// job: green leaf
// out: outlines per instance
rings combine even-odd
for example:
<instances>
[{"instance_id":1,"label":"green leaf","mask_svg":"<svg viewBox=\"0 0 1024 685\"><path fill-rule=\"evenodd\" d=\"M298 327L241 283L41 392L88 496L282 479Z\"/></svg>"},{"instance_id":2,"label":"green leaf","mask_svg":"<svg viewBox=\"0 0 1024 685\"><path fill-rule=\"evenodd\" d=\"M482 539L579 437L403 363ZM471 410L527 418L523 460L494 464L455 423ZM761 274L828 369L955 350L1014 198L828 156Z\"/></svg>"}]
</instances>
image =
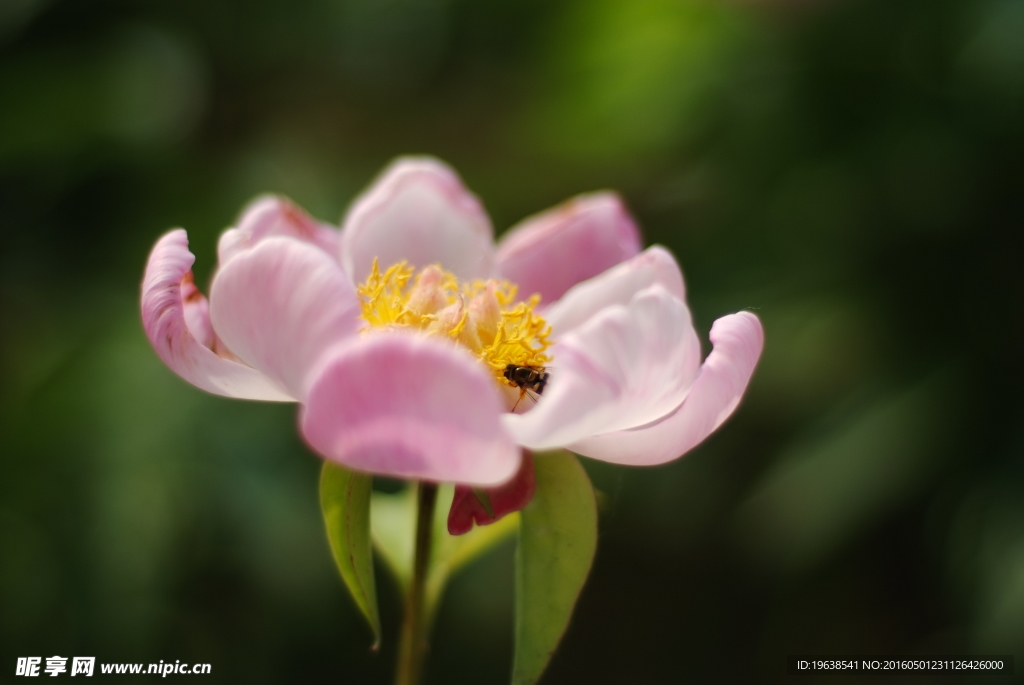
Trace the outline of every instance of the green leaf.
<instances>
[{"instance_id":1,"label":"green leaf","mask_svg":"<svg viewBox=\"0 0 1024 685\"><path fill-rule=\"evenodd\" d=\"M511 514L488 526L478 526L462 536L450 536L447 531L447 516L455 493L452 485L442 485L439 490L434 519L433 547L426 587L426 611L430 621L438 607L448 580L457 571L515 533L519 527L519 514ZM415 488L410 487L396 494L373 493L371 504L373 541L385 562L398 581L403 593L407 590L411 574L413 555L415 523Z\"/></svg>"},{"instance_id":2,"label":"green leaf","mask_svg":"<svg viewBox=\"0 0 1024 685\"><path fill-rule=\"evenodd\" d=\"M411 577L413 557L416 513L414 487L408 487L395 494L373 492L371 496L371 528L373 544L398 582L404 594L408 587Z\"/></svg>"},{"instance_id":3,"label":"green leaf","mask_svg":"<svg viewBox=\"0 0 1024 685\"><path fill-rule=\"evenodd\" d=\"M320 500L331 551L342 577L359 609L369 623L374 635L373 650L377 649L380 643L381 631L375 584L370 537L370 498L372 483L372 475L355 472L330 462L324 462L320 482Z\"/></svg>"},{"instance_id":4,"label":"green leaf","mask_svg":"<svg viewBox=\"0 0 1024 685\"><path fill-rule=\"evenodd\" d=\"M531 685L537 681L547 666L568 625L574 606L592 565L597 543L597 511L594 490L584 470L574 455L565 451L535 455L536 493L532 501L521 513L520 536L516 559L516 607L515 650L512 685Z\"/></svg>"}]
</instances>

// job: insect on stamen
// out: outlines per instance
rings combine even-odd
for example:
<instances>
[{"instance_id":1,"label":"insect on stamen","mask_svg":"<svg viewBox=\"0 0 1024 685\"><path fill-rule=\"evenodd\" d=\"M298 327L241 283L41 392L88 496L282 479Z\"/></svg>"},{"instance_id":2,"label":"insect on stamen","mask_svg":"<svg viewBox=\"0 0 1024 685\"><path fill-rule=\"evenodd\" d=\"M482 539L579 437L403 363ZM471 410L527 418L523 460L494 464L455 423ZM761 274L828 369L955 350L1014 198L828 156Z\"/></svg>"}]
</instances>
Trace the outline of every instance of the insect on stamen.
<instances>
[{"instance_id":1,"label":"insect on stamen","mask_svg":"<svg viewBox=\"0 0 1024 685\"><path fill-rule=\"evenodd\" d=\"M503 375L509 382L510 386L519 388L520 396L512 409L513 414L524 396L530 394L531 390L539 396L544 392L549 376L546 367L536 366L523 366L510 363L505 366ZM530 396L537 403L537 398Z\"/></svg>"}]
</instances>

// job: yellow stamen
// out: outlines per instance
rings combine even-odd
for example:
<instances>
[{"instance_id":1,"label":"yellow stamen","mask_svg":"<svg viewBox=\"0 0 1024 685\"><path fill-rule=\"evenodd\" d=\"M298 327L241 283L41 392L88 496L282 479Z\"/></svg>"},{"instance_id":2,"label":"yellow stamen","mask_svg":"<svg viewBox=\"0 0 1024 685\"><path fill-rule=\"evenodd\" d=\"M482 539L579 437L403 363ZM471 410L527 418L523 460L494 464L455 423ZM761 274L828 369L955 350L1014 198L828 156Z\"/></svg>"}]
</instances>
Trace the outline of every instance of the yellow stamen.
<instances>
[{"instance_id":1,"label":"yellow stamen","mask_svg":"<svg viewBox=\"0 0 1024 685\"><path fill-rule=\"evenodd\" d=\"M444 335L468 348L486 364L499 384L511 384L503 375L507 365L543 367L552 359L545 353L550 346L551 327L535 311L541 299L536 294L522 302L515 302L517 286L507 281L476 280L460 284L455 275L443 270L439 285L435 266L422 270L414 285L409 286L415 270L404 261L391 266L382 274L375 258L370 276L358 287L364 319L374 328L408 328L428 334Z\"/></svg>"}]
</instances>

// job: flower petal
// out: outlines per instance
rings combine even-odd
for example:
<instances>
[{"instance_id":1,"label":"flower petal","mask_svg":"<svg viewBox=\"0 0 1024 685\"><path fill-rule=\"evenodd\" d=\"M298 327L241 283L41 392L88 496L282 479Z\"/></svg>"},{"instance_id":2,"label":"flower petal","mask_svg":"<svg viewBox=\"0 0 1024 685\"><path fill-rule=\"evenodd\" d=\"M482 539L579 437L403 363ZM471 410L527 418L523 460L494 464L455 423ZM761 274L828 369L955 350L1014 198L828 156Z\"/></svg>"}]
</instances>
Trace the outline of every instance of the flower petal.
<instances>
[{"instance_id":1,"label":"flower petal","mask_svg":"<svg viewBox=\"0 0 1024 685\"><path fill-rule=\"evenodd\" d=\"M478 489L462 485L456 486L447 521L448 532L452 535L462 535L472 530L474 523L481 526L493 524L507 515L521 510L532 500L536 487L533 464L533 456L528 451L523 454L521 466L513 478L505 483L494 487ZM490 512L484 505L474 490L482 490L488 501Z\"/></svg>"},{"instance_id":2,"label":"flower petal","mask_svg":"<svg viewBox=\"0 0 1024 685\"><path fill-rule=\"evenodd\" d=\"M419 337L398 333L377 333L351 341L331 352L312 382L300 419L301 429L312 448L325 457L355 469L397 477L456 482L471 485L495 485L513 477L520 465L520 449L503 428L499 416L504 409L495 382L478 360L460 348L428 336Z\"/></svg>"},{"instance_id":3,"label":"flower petal","mask_svg":"<svg viewBox=\"0 0 1024 685\"><path fill-rule=\"evenodd\" d=\"M526 219L506 232L499 243L497 254L499 274L519 286L519 294L524 297L539 292L544 303L556 302L571 287L637 255L641 248L639 230L618 196L610 191L576 197L550 210Z\"/></svg>"},{"instance_id":4,"label":"flower petal","mask_svg":"<svg viewBox=\"0 0 1024 685\"><path fill-rule=\"evenodd\" d=\"M203 346L213 350L216 338L209 317L209 308L207 299L195 284L193 274L190 270L181 281L180 288L180 294L183 305L183 313L186 324L191 335Z\"/></svg>"},{"instance_id":5,"label":"flower petal","mask_svg":"<svg viewBox=\"0 0 1024 685\"><path fill-rule=\"evenodd\" d=\"M699 344L687 307L659 284L637 294L627 306L617 305L607 308L559 340L553 354L554 358L548 389L530 413L505 416L506 424L520 443L532 449L548 449L569 444L592 435L644 425L672 411L683 401L698 371L700 358Z\"/></svg>"},{"instance_id":6,"label":"flower petal","mask_svg":"<svg viewBox=\"0 0 1024 685\"><path fill-rule=\"evenodd\" d=\"M201 295L192 280L191 267L195 259L189 250L186 231L177 229L163 236L155 245L150 255L142 285L141 308L143 324L148 338L164 363L188 382L209 392L230 397L261 400L288 401L293 400L260 372L243 364L220 357L196 337L213 339L206 329L205 298L200 302Z\"/></svg>"},{"instance_id":7,"label":"flower petal","mask_svg":"<svg viewBox=\"0 0 1024 685\"><path fill-rule=\"evenodd\" d=\"M607 306L628 304L636 293L658 283L680 301L685 302L685 290L680 269L672 254L660 246L652 246L637 256L569 289L562 298L544 310L544 317L551 326L556 337L564 335L582 324Z\"/></svg>"},{"instance_id":8,"label":"flower petal","mask_svg":"<svg viewBox=\"0 0 1024 685\"><path fill-rule=\"evenodd\" d=\"M211 289L210 308L214 331L235 356L272 378L301 400L307 375L326 349L356 332L359 326L359 306L354 287L336 262L319 249L291 238L273 237L265 239L253 248L234 257L215 276Z\"/></svg>"},{"instance_id":9,"label":"flower petal","mask_svg":"<svg viewBox=\"0 0 1024 685\"><path fill-rule=\"evenodd\" d=\"M221 265L226 264L232 257L253 247L265 238L276 236L292 237L317 246L337 261L340 257L340 234L336 229L316 221L297 205L285 197L268 195L256 198L243 211L236 228L230 228L222 234L218 244L218 258Z\"/></svg>"},{"instance_id":10,"label":"flower petal","mask_svg":"<svg viewBox=\"0 0 1024 685\"><path fill-rule=\"evenodd\" d=\"M418 269L436 263L463 279L486 278L494 275L493 228L479 200L466 189L454 171L439 160L424 158L400 158L392 163L365 193L355 201L343 222L342 237L342 264L354 282L362 282L369 275L374 258L378 259L382 269L404 260Z\"/></svg>"},{"instance_id":11,"label":"flower petal","mask_svg":"<svg viewBox=\"0 0 1024 685\"><path fill-rule=\"evenodd\" d=\"M584 439L568 446L572 450L582 455L605 461L633 465L650 465L663 463L677 458L697 445L727 419L737 407L751 377L763 347L763 330L757 317L748 311L719 318L713 326L710 335L714 348L708 357L682 405L672 413L653 424L635 429L608 433Z\"/></svg>"}]
</instances>

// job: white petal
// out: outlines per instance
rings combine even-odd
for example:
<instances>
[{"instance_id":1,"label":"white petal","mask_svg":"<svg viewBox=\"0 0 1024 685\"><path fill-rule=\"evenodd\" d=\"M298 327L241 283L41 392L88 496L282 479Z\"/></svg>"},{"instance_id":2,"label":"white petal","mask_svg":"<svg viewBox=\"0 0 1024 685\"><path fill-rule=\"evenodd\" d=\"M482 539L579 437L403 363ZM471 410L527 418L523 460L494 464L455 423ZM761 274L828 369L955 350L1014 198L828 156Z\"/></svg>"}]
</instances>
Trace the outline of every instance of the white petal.
<instances>
[{"instance_id":1,"label":"white petal","mask_svg":"<svg viewBox=\"0 0 1024 685\"><path fill-rule=\"evenodd\" d=\"M554 351L549 385L536 407L526 414L506 416L506 423L519 442L532 449L545 449L565 445L595 434L630 428L648 423L670 412L683 401L699 367L700 349L687 306L659 284L635 294L628 306L616 305L609 307L560 339Z\"/></svg>"},{"instance_id":2,"label":"white petal","mask_svg":"<svg viewBox=\"0 0 1024 685\"><path fill-rule=\"evenodd\" d=\"M318 248L291 238L276 237L265 239L255 247L232 258L216 275L211 289L210 306L211 318L215 332L230 350L242 360L273 378L300 400L304 397L306 376L327 348L355 333L359 325L359 306L354 287L336 262Z\"/></svg>"},{"instance_id":3,"label":"white petal","mask_svg":"<svg viewBox=\"0 0 1024 685\"><path fill-rule=\"evenodd\" d=\"M706 360L686 399L678 409L653 424L635 429L607 433L584 439L569 446L574 452L608 462L634 465L655 465L675 459L699 444L729 417L738 405L751 377L763 347L763 330L757 317L747 311L719 318L713 326L710 335L714 348Z\"/></svg>"}]
</instances>

